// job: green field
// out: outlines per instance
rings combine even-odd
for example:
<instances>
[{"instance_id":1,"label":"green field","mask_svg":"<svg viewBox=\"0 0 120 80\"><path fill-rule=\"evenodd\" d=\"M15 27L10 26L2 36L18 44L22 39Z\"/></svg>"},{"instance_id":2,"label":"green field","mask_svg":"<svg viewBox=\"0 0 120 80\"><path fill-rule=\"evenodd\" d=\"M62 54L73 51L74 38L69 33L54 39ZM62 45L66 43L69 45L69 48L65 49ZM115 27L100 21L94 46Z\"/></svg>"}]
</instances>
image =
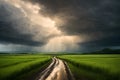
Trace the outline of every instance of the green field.
<instances>
[{"instance_id":1,"label":"green field","mask_svg":"<svg viewBox=\"0 0 120 80\"><path fill-rule=\"evenodd\" d=\"M33 76L37 74L39 70L46 66L50 63L51 57L46 55L30 55L26 54L24 55L0 55L0 80L28 80L26 79L30 80L27 78L32 78L30 79L34 78L29 76Z\"/></svg>"},{"instance_id":2,"label":"green field","mask_svg":"<svg viewBox=\"0 0 120 80\"><path fill-rule=\"evenodd\" d=\"M61 55L63 56L58 56L61 58L65 60L68 64L73 74L76 79L77 80L120 80L120 55Z\"/></svg>"},{"instance_id":3,"label":"green field","mask_svg":"<svg viewBox=\"0 0 120 80\"><path fill-rule=\"evenodd\" d=\"M53 55L57 56L67 62L69 67L70 67L72 73L75 78L75 80L120 80L120 55L112 55L108 54L94 55L60 55L55 54ZM0 55L0 80L34 80L38 73L39 73L49 65L51 61L51 56L49 55L31 54L17 54L11 55L5 54L7 55Z\"/></svg>"}]
</instances>

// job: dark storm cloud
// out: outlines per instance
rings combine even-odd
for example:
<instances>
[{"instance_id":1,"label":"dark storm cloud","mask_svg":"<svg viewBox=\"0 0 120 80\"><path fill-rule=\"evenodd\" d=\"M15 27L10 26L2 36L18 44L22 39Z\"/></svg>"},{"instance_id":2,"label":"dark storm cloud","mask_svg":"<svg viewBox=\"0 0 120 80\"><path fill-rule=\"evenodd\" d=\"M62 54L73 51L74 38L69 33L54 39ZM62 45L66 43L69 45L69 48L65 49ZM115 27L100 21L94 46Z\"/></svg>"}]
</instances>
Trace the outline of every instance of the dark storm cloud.
<instances>
[{"instance_id":1,"label":"dark storm cloud","mask_svg":"<svg viewBox=\"0 0 120 80\"><path fill-rule=\"evenodd\" d=\"M83 35L87 40L83 43L79 43L79 45L83 48L85 48L82 50L91 49L95 49L103 47L105 47L120 46L120 30L120 0L22 0L24 1L28 1L33 3L33 4L37 3L38 5L39 3L42 8L40 9L40 13L41 15L41 11L43 15L52 18L50 19L54 19L56 16L60 18L66 24L57 24L58 29L59 29L67 35L75 35L80 36L81 39ZM27 26L28 28L29 24L26 21L28 21L27 19L25 20L24 19L22 16L24 16L19 10L8 4L1 0L0 5L0 43L10 43L19 44L36 46L39 45L43 45L45 42L47 38L46 37L45 39L43 34L41 35L42 34L39 35L41 38L40 38L39 42L34 40L33 41L33 36L36 36L32 34L26 34L21 31L21 30L25 30L23 29L20 30L16 28L26 28L23 26ZM41 32L42 31L41 29L43 28L40 28ZM42 38L42 36L43 35L43 40Z\"/></svg>"},{"instance_id":2,"label":"dark storm cloud","mask_svg":"<svg viewBox=\"0 0 120 80\"><path fill-rule=\"evenodd\" d=\"M93 41L88 44L91 44L87 46L91 47L91 45L95 47L95 46L98 47L96 46L104 47L115 46L119 46L120 44L120 40L119 42L120 38L119 36L116 36L112 37L108 37L101 40L99 40Z\"/></svg>"},{"instance_id":3,"label":"dark storm cloud","mask_svg":"<svg viewBox=\"0 0 120 80\"><path fill-rule=\"evenodd\" d=\"M12 6L11 6L8 4L1 1L0 6L0 43L4 44L11 43L15 44L30 45L34 46L38 45L42 45L44 43L35 41L32 39L32 35L30 34L24 34L17 29L17 27L21 27L24 26L22 27L27 26L23 23L25 23L23 18L23 16L20 11Z\"/></svg>"},{"instance_id":4,"label":"dark storm cloud","mask_svg":"<svg viewBox=\"0 0 120 80\"><path fill-rule=\"evenodd\" d=\"M47 14L48 15L56 15L62 13L71 13L69 12L74 13L76 13L71 15L71 16L75 16L77 13L79 16L79 13L83 13L85 10L86 9L90 7L90 8L96 6L94 5L98 5L100 1L94 0L92 0L92 2L89 0L45 0L47 1L43 0L23 0L26 1L30 1L34 3L40 3L38 4L46 6L43 8L43 12ZM82 12L79 11L82 10Z\"/></svg>"},{"instance_id":5,"label":"dark storm cloud","mask_svg":"<svg viewBox=\"0 0 120 80\"><path fill-rule=\"evenodd\" d=\"M82 44L81 45L91 46L95 44L96 47L101 46L120 46L119 42L120 40L120 20L120 0L84 0L28 0L34 3L40 3L40 5L44 5L45 7L41 10L45 15L54 17L55 16L61 16L66 22L67 20L66 24L58 26L58 28L66 33L66 34L71 35L83 35L87 37L89 37L90 41ZM62 13L62 17L61 15Z\"/></svg>"},{"instance_id":6,"label":"dark storm cloud","mask_svg":"<svg viewBox=\"0 0 120 80\"><path fill-rule=\"evenodd\" d=\"M90 51L99 50L104 48L108 48L109 46L109 48L113 47L111 48L118 47L120 46L120 36L117 35L117 36L108 37L100 39L101 40L96 40L83 43L78 44L82 46L81 49L81 51L87 51L85 52Z\"/></svg>"}]
</instances>

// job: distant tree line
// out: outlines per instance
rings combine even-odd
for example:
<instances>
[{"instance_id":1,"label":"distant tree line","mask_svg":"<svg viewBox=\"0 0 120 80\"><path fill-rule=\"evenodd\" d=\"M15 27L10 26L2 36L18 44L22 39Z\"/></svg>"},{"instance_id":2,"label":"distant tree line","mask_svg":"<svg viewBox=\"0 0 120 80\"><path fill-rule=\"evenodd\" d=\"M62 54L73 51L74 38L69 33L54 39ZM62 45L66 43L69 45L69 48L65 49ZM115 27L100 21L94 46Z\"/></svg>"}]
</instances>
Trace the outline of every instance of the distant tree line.
<instances>
[{"instance_id":1,"label":"distant tree line","mask_svg":"<svg viewBox=\"0 0 120 80\"><path fill-rule=\"evenodd\" d=\"M104 48L104 49L92 52L88 53L91 54L120 54L120 49L116 49Z\"/></svg>"}]
</instances>

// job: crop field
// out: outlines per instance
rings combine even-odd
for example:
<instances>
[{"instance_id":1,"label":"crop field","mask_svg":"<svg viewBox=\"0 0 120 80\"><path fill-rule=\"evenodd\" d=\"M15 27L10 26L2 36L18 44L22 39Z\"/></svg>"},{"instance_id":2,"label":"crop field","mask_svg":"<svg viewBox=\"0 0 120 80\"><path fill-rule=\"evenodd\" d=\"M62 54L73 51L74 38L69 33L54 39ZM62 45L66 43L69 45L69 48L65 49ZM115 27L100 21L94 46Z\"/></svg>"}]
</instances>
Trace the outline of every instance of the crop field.
<instances>
[{"instance_id":1,"label":"crop field","mask_svg":"<svg viewBox=\"0 0 120 80\"><path fill-rule=\"evenodd\" d=\"M32 79L32 76L36 75L38 71L49 64L51 59L50 56L44 55L31 55L25 54L23 55L0 55L0 80L28 80ZM31 79L28 79L29 78Z\"/></svg>"},{"instance_id":2,"label":"crop field","mask_svg":"<svg viewBox=\"0 0 120 80\"><path fill-rule=\"evenodd\" d=\"M120 80L120 55L107 55L103 54L105 55L62 55L58 57L66 61L68 64L70 68L72 73L76 80Z\"/></svg>"},{"instance_id":3,"label":"crop field","mask_svg":"<svg viewBox=\"0 0 120 80\"><path fill-rule=\"evenodd\" d=\"M38 75L41 72L46 68L52 63L52 57L50 56L56 56L64 61L66 61L72 73L75 80L120 80L120 55L116 54L117 55L109 54L105 54L101 55L97 54L87 55L67 55L69 54L64 55L60 55L54 54L56 55L50 54L52 55L33 54L8 54L10 55L3 54L5 55L0 55L0 80L34 80ZM54 68L56 66L55 64Z\"/></svg>"}]
</instances>

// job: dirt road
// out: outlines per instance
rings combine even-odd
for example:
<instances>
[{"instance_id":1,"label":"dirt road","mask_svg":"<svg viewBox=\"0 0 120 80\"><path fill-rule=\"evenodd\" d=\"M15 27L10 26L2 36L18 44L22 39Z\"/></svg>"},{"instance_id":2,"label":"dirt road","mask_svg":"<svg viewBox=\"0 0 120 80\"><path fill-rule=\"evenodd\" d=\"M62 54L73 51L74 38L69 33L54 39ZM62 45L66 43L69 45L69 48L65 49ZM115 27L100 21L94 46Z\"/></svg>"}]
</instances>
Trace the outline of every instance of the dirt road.
<instances>
[{"instance_id":1,"label":"dirt road","mask_svg":"<svg viewBox=\"0 0 120 80\"><path fill-rule=\"evenodd\" d=\"M36 80L74 80L74 79L70 71L70 70L65 62L55 57L53 58L52 59L52 63L42 72Z\"/></svg>"}]
</instances>

